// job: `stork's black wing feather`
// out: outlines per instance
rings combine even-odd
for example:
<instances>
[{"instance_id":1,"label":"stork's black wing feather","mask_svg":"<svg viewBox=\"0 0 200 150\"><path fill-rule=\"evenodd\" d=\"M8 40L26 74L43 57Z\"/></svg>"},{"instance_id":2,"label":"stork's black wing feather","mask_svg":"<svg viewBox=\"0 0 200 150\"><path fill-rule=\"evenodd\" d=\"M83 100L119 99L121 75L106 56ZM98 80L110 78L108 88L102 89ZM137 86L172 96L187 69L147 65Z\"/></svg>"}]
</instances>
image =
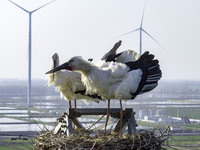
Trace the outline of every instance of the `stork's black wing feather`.
<instances>
[{"instance_id":1,"label":"stork's black wing feather","mask_svg":"<svg viewBox=\"0 0 200 150\"><path fill-rule=\"evenodd\" d=\"M111 50L103 56L101 60L105 60L106 62L115 61L116 57L117 57L120 55L115 53L118 53L116 52L119 47L120 47L121 43L121 41L120 41L118 42L117 42Z\"/></svg>"},{"instance_id":2,"label":"stork's black wing feather","mask_svg":"<svg viewBox=\"0 0 200 150\"><path fill-rule=\"evenodd\" d=\"M89 94L85 94L86 90L81 90L83 91L77 91L73 93L77 94L81 94L89 97L94 98L101 100L102 100L101 96L98 96L97 94L91 95Z\"/></svg>"},{"instance_id":3,"label":"stork's black wing feather","mask_svg":"<svg viewBox=\"0 0 200 150\"><path fill-rule=\"evenodd\" d=\"M139 94L140 94L153 90L158 84L158 82L162 76L162 73L160 69L159 62L157 59L154 59L154 55L148 53L150 52L146 51L138 60L133 62L129 62L125 63L130 69L129 71L137 69L141 69L143 73L142 76L142 78L139 84L138 88L135 93L131 93L132 95L131 99L133 99Z\"/></svg>"}]
</instances>

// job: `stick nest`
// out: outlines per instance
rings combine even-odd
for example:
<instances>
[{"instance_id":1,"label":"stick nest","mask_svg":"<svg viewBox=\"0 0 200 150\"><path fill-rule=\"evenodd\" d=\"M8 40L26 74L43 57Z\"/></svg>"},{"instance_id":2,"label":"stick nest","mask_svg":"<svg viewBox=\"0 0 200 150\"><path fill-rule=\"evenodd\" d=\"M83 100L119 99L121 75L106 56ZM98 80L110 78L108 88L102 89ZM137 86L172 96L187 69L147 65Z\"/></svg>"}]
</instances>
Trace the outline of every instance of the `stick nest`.
<instances>
[{"instance_id":1,"label":"stick nest","mask_svg":"<svg viewBox=\"0 0 200 150\"><path fill-rule=\"evenodd\" d=\"M127 135L120 136L117 134L109 134L104 136L103 134L96 134L91 135L87 133L83 132L81 132L68 136L61 134L56 134L56 135L49 131L40 135L40 136L35 138L34 143L34 149L37 150L103 150L107 150L107 149L111 150L115 150L119 149L124 150L156 150L165 149L162 146L167 138L162 133L160 136L156 136L154 132L150 131L141 130L137 132L135 136L131 136Z\"/></svg>"}]
</instances>

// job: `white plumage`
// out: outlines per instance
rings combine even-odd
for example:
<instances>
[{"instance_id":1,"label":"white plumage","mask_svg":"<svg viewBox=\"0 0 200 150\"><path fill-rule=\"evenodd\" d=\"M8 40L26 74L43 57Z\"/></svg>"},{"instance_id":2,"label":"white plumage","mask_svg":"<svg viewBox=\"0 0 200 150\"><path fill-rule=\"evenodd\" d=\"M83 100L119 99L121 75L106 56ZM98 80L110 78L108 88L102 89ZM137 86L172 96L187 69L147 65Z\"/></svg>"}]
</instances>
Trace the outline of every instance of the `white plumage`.
<instances>
[{"instance_id":1,"label":"white plumage","mask_svg":"<svg viewBox=\"0 0 200 150\"><path fill-rule=\"evenodd\" d=\"M86 93L89 94L94 93L92 94L97 93L102 96L106 99L126 99L124 100L130 99L131 95L130 92L134 93L138 86L142 74L141 70L136 70L129 72L128 73L129 69L124 63L131 61L135 61L139 59L139 54L136 52L132 50L126 50L118 54L116 54L116 48L115 51L112 50L103 56L102 60L95 64L95 65L99 68L93 67L96 69L92 71L95 73L90 73L90 75L86 74L82 74L82 81L86 87ZM99 84L98 83L94 85L94 80L95 80L99 81L96 79L101 79ZM101 88L96 87L101 85L98 85L100 84L104 85L106 85ZM101 70L105 72L106 73L99 73L100 70ZM105 78L105 81L101 80ZM129 83L133 83L134 84L129 84ZM105 84L102 83L105 82Z\"/></svg>"},{"instance_id":2,"label":"white plumage","mask_svg":"<svg viewBox=\"0 0 200 150\"><path fill-rule=\"evenodd\" d=\"M106 53L106 57L105 54L102 59L96 64L97 66L103 69L103 68L107 68L108 67L110 63L106 63L109 62L114 62L125 63L130 61L134 61L138 60L140 56L139 55L138 53L133 50L126 50L121 52L117 54L116 55L116 51L113 52L112 50L110 53Z\"/></svg>"},{"instance_id":3,"label":"white plumage","mask_svg":"<svg viewBox=\"0 0 200 150\"><path fill-rule=\"evenodd\" d=\"M154 56L146 52L140 59L134 62L129 62L125 64L121 63L113 62L105 62L104 67L100 68L100 67L79 57L75 57L71 58L68 62L62 65L61 68L58 67L57 69L63 69L62 66L68 66L70 71L79 71L82 75L81 80L86 87L86 94L97 94L102 96L106 99L121 99L125 100L134 99L137 95L151 90L155 88L157 84L157 82L161 77L161 72L159 68L158 62L157 60L153 60ZM154 79L154 82L150 82L147 80L151 80Z\"/></svg>"},{"instance_id":4,"label":"white plumage","mask_svg":"<svg viewBox=\"0 0 200 150\"><path fill-rule=\"evenodd\" d=\"M47 86L54 85L57 92L60 92L61 96L62 97L66 100L70 100L81 99L87 102L87 100L93 100L97 102L99 102L100 99L96 97L91 95L89 96L84 94L86 89L84 85L82 84L81 79L81 74L77 72L72 72L67 70L65 71L58 71L54 73L48 74L47 77L48 81ZM56 53L52 55L52 59L51 68L49 69L53 69L59 66L59 57L57 53Z\"/></svg>"},{"instance_id":5,"label":"white plumage","mask_svg":"<svg viewBox=\"0 0 200 150\"><path fill-rule=\"evenodd\" d=\"M82 79L81 79L83 83L86 87L86 94L93 94L97 93L102 96L106 99L131 99L130 91L131 92L135 92L141 79L142 72L138 69L133 71L127 72L130 70L129 69L125 64L112 62L106 62L106 67L100 68L91 63L86 61L79 57L74 57L70 60L72 61L73 60L72 66L78 71L80 71L82 75ZM131 85L135 85L130 87L130 82L132 83Z\"/></svg>"},{"instance_id":6,"label":"white plumage","mask_svg":"<svg viewBox=\"0 0 200 150\"><path fill-rule=\"evenodd\" d=\"M134 61L138 60L140 56L139 55L138 53L133 50L128 50L121 52L121 54L117 54L120 56L116 57L116 62L118 62L125 63L130 61Z\"/></svg>"}]
</instances>

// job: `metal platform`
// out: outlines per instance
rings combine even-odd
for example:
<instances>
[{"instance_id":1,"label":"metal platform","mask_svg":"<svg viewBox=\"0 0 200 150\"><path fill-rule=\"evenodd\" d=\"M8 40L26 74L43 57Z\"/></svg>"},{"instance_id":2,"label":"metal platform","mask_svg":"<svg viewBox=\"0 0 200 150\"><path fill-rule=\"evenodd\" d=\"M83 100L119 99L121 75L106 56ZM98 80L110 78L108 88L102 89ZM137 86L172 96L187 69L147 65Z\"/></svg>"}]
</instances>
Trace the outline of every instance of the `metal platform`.
<instances>
[{"instance_id":1,"label":"metal platform","mask_svg":"<svg viewBox=\"0 0 200 150\"><path fill-rule=\"evenodd\" d=\"M87 131L86 130L82 124L77 118L81 117L83 115L106 115L107 113L107 109L101 108L75 108L77 109L71 108L73 109L69 109L59 118L58 119L58 123L54 130L53 131L54 134L58 134L59 133L69 135L74 133L72 123L79 129L83 130ZM136 131L136 126L137 126L134 115L133 109L129 108L128 108L123 111L122 128L122 132L128 125L128 134L133 135L135 135ZM118 120L112 132L117 133L120 131L120 109L118 108L110 108L110 116L113 118L117 118ZM106 126L103 124L96 128L96 129L100 129Z\"/></svg>"}]
</instances>

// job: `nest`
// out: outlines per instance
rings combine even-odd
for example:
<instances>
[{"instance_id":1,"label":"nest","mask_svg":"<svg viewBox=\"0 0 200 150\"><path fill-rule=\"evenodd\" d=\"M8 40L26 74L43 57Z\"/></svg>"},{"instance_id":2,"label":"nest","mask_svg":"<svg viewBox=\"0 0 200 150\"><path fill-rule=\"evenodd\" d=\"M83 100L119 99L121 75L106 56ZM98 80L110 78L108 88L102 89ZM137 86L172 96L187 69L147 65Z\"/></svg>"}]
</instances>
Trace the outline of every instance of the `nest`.
<instances>
[{"instance_id":1,"label":"nest","mask_svg":"<svg viewBox=\"0 0 200 150\"><path fill-rule=\"evenodd\" d=\"M166 130L163 132L158 136L152 131L149 131L141 130L137 132L135 136L131 136L127 135L119 136L119 134L110 134L106 135L100 134L91 135L85 132L81 132L68 136L61 134L56 134L56 135L49 131L46 131L48 132L42 134L34 140L34 149L39 150L92 150L105 150L110 149L114 150L118 149L125 150L150 150L148 149L156 150L165 149L162 146L167 138L165 134Z\"/></svg>"}]
</instances>

